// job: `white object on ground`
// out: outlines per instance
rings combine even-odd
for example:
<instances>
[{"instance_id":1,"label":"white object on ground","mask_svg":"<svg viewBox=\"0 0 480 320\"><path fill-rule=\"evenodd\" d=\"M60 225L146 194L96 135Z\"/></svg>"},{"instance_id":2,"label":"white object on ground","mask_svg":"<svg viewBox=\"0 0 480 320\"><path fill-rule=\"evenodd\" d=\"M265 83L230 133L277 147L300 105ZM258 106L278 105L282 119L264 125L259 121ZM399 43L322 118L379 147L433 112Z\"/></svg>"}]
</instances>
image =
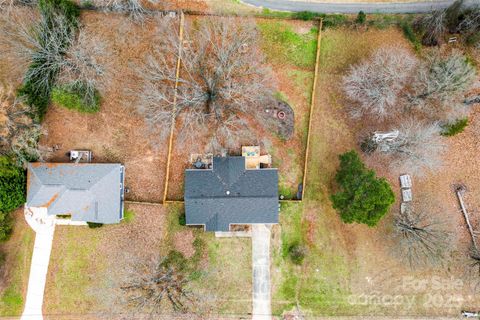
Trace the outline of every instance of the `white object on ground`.
<instances>
[{"instance_id":1,"label":"white object on ground","mask_svg":"<svg viewBox=\"0 0 480 320\"><path fill-rule=\"evenodd\" d=\"M252 253L253 275L253 303L252 320L271 320L271 299L270 276L270 237L271 233L269 228L263 224L254 224L252 227Z\"/></svg>"},{"instance_id":2,"label":"white object on ground","mask_svg":"<svg viewBox=\"0 0 480 320\"><path fill-rule=\"evenodd\" d=\"M232 231L226 232L218 231L216 232L215 233L215 237L219 238L236 237L251 237L251 231Z\"/></svg>"},{"instance_id":3,"label":"white object on ground","mask_svg":"<svg viewBox=\"0 0 480 320\"><path fill-rule=\"evenodd\" d=\"M73 221L70 219L57 219L59 218L55 219L55 225L61 225L78 226L86 226L88 225L87 222L81 221Z\"/></svg>"},{"instance_id":4,"label":"white object on ground","mask_svg":"<svg viewBox=\"0 0 480 320\"><path fill-rule=\"evenodd\" d=\"M411 176L407 174L400 176L400 182L401 188L410 188L412 187L412 183Z\"/></svg>"},{"instance_id":5,"label":"white object on ground","mask_svg":"<svg viewBox=\"0 0 480 320\"><path fill-rule=\"evenodd\" d=\"M410 189L403 189L401 190L403 202L411 202L413 198L412 194L412 190Z\"/></svg>"},{"instance_id":6,"label":"white object on ground","mask_svg":"<svg viewBox=\"0 0 480 320\"><path fill-rule=\"evenodd\" d=\"M47 216L47 208L25 208L25 217L27 222L36 233L29 278L28 286L24 311L21 318L23 320L39 320L43 319L42 310L43 300L48 268L52 246L55 227L55 218Z\"/></svg>"}]
</instances>

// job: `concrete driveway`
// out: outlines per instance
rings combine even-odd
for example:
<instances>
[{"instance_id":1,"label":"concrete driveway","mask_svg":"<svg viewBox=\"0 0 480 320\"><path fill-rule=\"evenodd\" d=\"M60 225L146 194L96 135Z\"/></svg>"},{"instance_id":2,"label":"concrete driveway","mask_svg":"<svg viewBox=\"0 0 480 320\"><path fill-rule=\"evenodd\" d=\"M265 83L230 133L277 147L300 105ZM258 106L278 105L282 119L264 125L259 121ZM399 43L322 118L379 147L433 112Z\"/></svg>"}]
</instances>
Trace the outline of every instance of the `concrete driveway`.
<instances>
[{"instance_id":1,"label":"concrete driveway","mask_svg":"<svg viewBox=\"0 0 480 320\"><path fill-rule=\"evenodd\" d=\"M22 315L21 320L43 320L42 311L43 301L48 269L54 234L55 228L55 218L47 216L46 209L33 211L27 208L25 212L25 217L27 222L36 233L33 254L32 258L27 292L26 297L25 307Z\"/></svg>"},{"instance_id":2,"label":"concrete driveway","mask_svg":"<svg viewBox=\"0 0 480 320\"><path fill-rule=\"evenodd\" d=\"M271 320L271 298L270 275L270 238L271 234L270 229L265 225L260 224L256 225L252 225L252 253L253 275L253 303L252 320Z\"/></svg>"},{"instance_id":3,"label":"concrete driveway","mask_svg":"<svg viewBox=\"0 0 480 320\"><path fill-rule=\"evenodd\" d=\"M361 10L367 13L423 13L431 11L433 9L442 9L447 7L452 4L455 0L424 1L401 3L324 3L315 0L311 1L307 0L242 0L244 3L259 7L262 7L274 10L289 11L298 12L303 11L307 11L325 13L357 13ZM479 0L466 0L464 4L469 5L479 4Z\"/></svg>"}]
</instances>

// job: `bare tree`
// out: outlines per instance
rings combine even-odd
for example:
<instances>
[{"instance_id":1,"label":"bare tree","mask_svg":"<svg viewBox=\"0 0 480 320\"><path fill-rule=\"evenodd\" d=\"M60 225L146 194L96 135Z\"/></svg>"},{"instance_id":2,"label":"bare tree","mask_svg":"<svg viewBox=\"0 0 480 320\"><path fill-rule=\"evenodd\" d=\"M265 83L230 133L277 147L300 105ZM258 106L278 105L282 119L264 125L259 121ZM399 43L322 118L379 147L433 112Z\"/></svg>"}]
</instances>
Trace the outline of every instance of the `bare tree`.
<instances>
[{"instance_id":1,"label":"bare tree","mask_svg":"<svg viewBox=\"0 0 480 320\"><path fill-rule=\"evenodd\" d=\"M210 144L231 147L240 138L249 132L245 121L262 115L265 106L273 102L273 93L274 83L271 70L264 63L264 57L259 48L258 35L252 20L230 18L202 19L197 26L186 23L183 43L178 42L178 26L169 22L160 23L158 33L160 37L153 54L149 55L140 75L144 83L144 88L141 102L137 108L144 115L148 123L160 129L163 134L168 133L172 117L177 117L181 123L180 138L197 138L203 134L209 134ZM180 51L182 55L180 75L176 92L176 101L174 101L177 57Z\"/></svg>"},{"instance_id":2,"label":"bare tree","mask_svg":"<svg viewBox=\"0 0 480 320\"><path fill-rule=\"evenodd\" d=\"M401 170L406 170L412 173L421 175L426 170L431 170L439 167L442 162L442 153L445 147L440 136L441 128L437 123L425 123L412 119L404 121L398 129L399 133L398 137L394 139L379 141L377 151L392 155L391 167Z\"/></svg>"},{"instance_id":3,"label":"bare tree","mask_svg":"<svg viewBox=\"0 0 480 320\"><path fill-rule=\"evenodd\" d=\"M372 115L378 118L384 118L394 113L398 110L398 101L399 95L408 80L411 73L417 62L414 56L409 52L404 49L393 47L379 49L366 61L358 65L352 67L347 75L343 78L343 88L348 98L358 103L358 107L354 108L352 112L352 116Z\"/></svg>"},{"instance_id":4,"label":"bare tree","mask_svg":"<svg viewBox=\"0 0 480 320\"><path fill-rule=\"evenodd\" d=\"M161 314L165 312L166 308L171 308L171 310L184 313L190 311L197 298L188 288L189 280L189 275L185 267L178 263L178 257L174 257L175 253L171 252L168 256L160 260L153 260L148 263L144 263L136 266L135 275L132 277L130 282L122 286L122 290L127 294L129 302L140 311L152 314Z\"/></svg>"},{"instance_id":5,"label":"bare tree","mask_svg":"<svg viewBox=\"0 0 480 320\"><path fill-rule=\"evenodd\" d=\"M143 2L140 0L94 0L95 5L99 7L104 9L109 10L120 12L127 14L131 19L137 22L143 22L148 14L150 13L150 10L146 9ZM154 0L145 0L145 2L153 4L159 2Z\"/></svg>"},{"instance_id":6,"label":"bare tree","mask_svg":"<svg viewBox=\"0 0 480 320\"><path fill-rule=\"evenodd\" d=\"M424 32L422 39L422 44L429 46L436 46L442 42L442 38L446 30L445 24L446 16L446 9L440 10L435 10L423 16L417 20L415 24L417 29L423 30Z\"/></svg>"},{"instance_id":7,"label":"bare tree","mask_svg":"<svg viewBox=\"0 0 480 320\"><path fill-rule=\"evenodd\" d=\"M450 248L452 234L449 232L445 223L440 221L435 217L436 213L431 211L424 205L415 204L415 205L406 207L404 211L396 214L393 223L394 227L396 244L403 259L406 259L410 266L414 267L431 264L435 265L441 263Z\"/></svg>"},{"instance_id":8,"label":"bare tree","mask_svg":"<svg viewBox=\"0 0 480 320\"><path fill-rule=\"evenodd\" d=\"M413 87L414 89L414 95L409 99L419 107L428 107L439 103L451 102L463 94L472 84L475 78L475 69L458 50L443 58L440 52L437 51L428 56L426 61L418 70Z\"/></svg>"},{"instance_id":9,"label":"bare tree","mask_svg":"<svg viewBox=\"0 0 480 320\"><path fill-rule=\"evenodd\" d=\"M0 87L0 154L9 154L13 155L19 165L24 165L29 161L41 159L45 154L45 150L38 145L38 141L41 135L46 134L46 130L42 129L41 125L33 122L31 116L32 111L30 107L18 100L15 96L14 91L10 88L4 87Z\"/></svg>"},{"instance_id":10,"label":"bare tree","mask_svg":"<svg viewBox=\"0 0 480 320\"><path fill-rule=\"evenodd\" d=\"M6 27L4 35L0 37L0 44L4 44L7 56L19 56L24 63L33 63L27 70L24 81L31 81L41 88L49 91L54 85L58 74L60 76L58 81L63 84L67 83L82 87L83 99L89 104L95 99L96 89L105 73L105 57L109 54L102 40L82 29L75 36L75 31L63 15L53 13L50 19L41 14L38 25L31 22L39 19L33 15L19 16L11 15L11 19L5 22Z\"/></svg>"},{"instance_id":11,"label":"bare tree","mask_svg":"<svg viewBox=\"0 0 480 320\"><path fill-rule=\"evenodd\" d=\"M480 6L476 6L471 8L465 11L464 18L458 25L458 30L463 33L468 34L472 34L478 32L480 32Z\"/></svg>"},{"instance_id":12,"label":"bare tree","mask_svg":"<svg viewBox=\"0 0 480 320\"><path fill-rule=\"evenodd\" d=\"M106 45L101 39L81 28L78 33L77 37L73 41L63 57L64 61L58 82L62 84L67 84L81 87L82 99L87 105L93 105L98 89L103 85L103 81L108 71L108 63L105 58L110 55Z\"/></svg>"},{"instance_id":13,"label":"bare tree","mask_svg":"<svg viewBox=\"0 0 480 320\"><path fill-rule=\"evenodd\" d=\"M41 14L37 24L32 25L30 21L25 21L24 17L15 18L10 22L6 22L5 32L1 39L6 44L5 48L9 50L8 54L16 55L22 57L26 61L32 61L24 77L24 81L33 84L37 89L47 93L53 88L57 76L65 65L65 55L68 48L74 40L75 28L67 19L64 15L52 12L49 15Z\"/></svg>"}]
</instances>

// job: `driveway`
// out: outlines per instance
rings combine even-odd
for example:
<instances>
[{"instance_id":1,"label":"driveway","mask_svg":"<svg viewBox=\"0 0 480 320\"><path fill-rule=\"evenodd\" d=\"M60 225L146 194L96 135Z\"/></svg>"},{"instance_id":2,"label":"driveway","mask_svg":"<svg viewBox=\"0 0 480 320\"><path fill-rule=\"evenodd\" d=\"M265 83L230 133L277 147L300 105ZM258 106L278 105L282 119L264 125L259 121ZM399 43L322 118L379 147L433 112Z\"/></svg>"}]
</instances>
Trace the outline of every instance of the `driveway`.
<instances>
[{"instance_id":1,"label":"driveway","mask_svg":"<svg viewBox=\"0 0 480 320\"><path fill-rule=\"evenodd\" d=\"M307 11L323 13L357 13L362 10L367 13L423 13L431 11L433 9L442 9L447 7L452 4L455 0L425 1L402 3L323 3L315 1L279 0L242 0L244 3L259 7L262 7L274 10L289 11L297 12L302 11ZM464 4L469 5L479 4L478 0L466 0Z\"/></svg>"},{"instance_id":2,"label":"driveway","mask_svg":"<svg viewBox=\"0 0 480 320\"><path fill-rule=\"evenodd\" d=\"M55 218L47 216L46 211L41 209L34 211L26 208L25 217L27 222L36 233L33 253L30 270L28 286L24 311L20 320L43 320L42 309L44 293L54 233L55 227Z\"/></svg>"},{"instance_id":3,"label":"driveway","mask_svg":"<svg viewBox=\"0 0 480 320\"><path fill-rule=\"evenodd\" d=\"M252 320L271 320L271 302L270 279L270 229L265 225L260 224L256 225L252 225L252 253L253 275L253 303Z\"/></svg>"}]
</instances>

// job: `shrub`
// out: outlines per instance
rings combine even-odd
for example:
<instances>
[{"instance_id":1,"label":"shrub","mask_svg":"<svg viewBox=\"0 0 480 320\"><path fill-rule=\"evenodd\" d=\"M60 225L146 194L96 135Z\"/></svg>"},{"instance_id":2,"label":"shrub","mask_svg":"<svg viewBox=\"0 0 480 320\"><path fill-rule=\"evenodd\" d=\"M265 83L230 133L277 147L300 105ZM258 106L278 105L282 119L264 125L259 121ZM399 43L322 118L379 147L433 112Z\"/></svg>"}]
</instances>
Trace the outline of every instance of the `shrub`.
<instances>
[{"instance_id":1,"label":"shrub","mask_svg":"<svg viewBox=\"0 0 480 320\"><path fill-rule=\"evenodd\" d=\"M61 68L61 58L65 53L68 47L78 25L78 19L80 12L77 6L69 0L39 0L39 6L42 17L40 24L34 30L31 36L33 40L34 45L40 47L33 56L33 60L24 78L24 82L18 93L25 98L26 103L34 107L38 120L42 120L44 116L50 100L50 94Z\"/></svg>"},{"instance_id":2,"label":"shrub","mask_svg":"<svg viewBox=\"0 0 480 320\"><path fill-rule=\"evenodd\" d=\"M355 21L358 24L365 24L366 22L366 15L363 11L359 11L359 12Z\"/></svg>"},{"instance_id":3,"label":"shrub","mask_svg":"<svg viewBox=\"0 0 480 320\"><path fill-rule=\"evenodd\" d=\"M77 5L73 2L69 0L39 0L39 7L42 15L46 16L51 19L55 14L59 14L65 17L72 27L77 28L78 26L78 19L80 15L80 10Z\"/></svg>"},{"instance_id":4,"label":"shrub","mask_svg":"<svg viewBox=\"0 0 480 320\"><path fill-rule=\"evenodd\" d=\"M130 210L125 210L124 213L124 218L123 220L127 223L128 223L134 220L135 215L134 211Z\"/></svg>"},{"instance_id":5,"label":"shrub","mask_svg":"<svg viewBox=\"0 0 480 320\"><path fill-rule=\"evenodd\" d=\"M178 216L178 219L179 225L184 226L186 225L186 217L184 212L182 213Z\"/></svg>"},{"instance_id":6,"label":"shrub","mask_svg":"<svg viewBox=\"0 0 480 320\"><path fill-rule=\"evenodd\" d=\"M312 20L316 18L318 18L319 14L317 13L312 12L308 11L303 11L299 12L295 12L293 15L293 19L298 19L306 21Z\"/></svg>"},{"instance_id":7,"label":"shrub","mask_svg":"<svg viewBox=\"0 0 480 320\"><path fill-rule=\"evenodd\" d=\"M442 130L441 135L446 136L453 136L464 131L468 124L468 118L462 118L464 119L459 119L452 123L442 126Z\"/></svg>"},{"instance_id":8,"label":"shrub","mask_svg":"<svg viewBox=\"0 0 480 320\"><path fill-rule=\"evenodd\" d=\"M402 30L405 37L411 42L414 47L415 50L418 51L421 49L421 43L417 37L410 23L406 21L401 21L400 26Z\"/></svg>"},{"instance_id":9,"label":"shrub","mask_svg":"<svg viewBox=\"0 0 480 320\"><path fill-rule=\"evenodd\" d=\"M6 156L0 156L0 241L8 238L12 228L12 220L10 214L10 212L25 203L25 174L23 169L17 166L13 160Z\"/></svg>"},{"instance_id":10,"label":"shrub","mask_svg":"<svg viewBox=\"0 0 480 320\"><path fill-rule=\"evenodd\" d=\"M366 224L369 226L375 226L378 222L388 211L390 207L395 201L395 196L390 186L386 180L382 178L377 178L374 171L366 168L356 151L352 150L339 156L340 162L340 167L337 171L335 178L341 190L331 196L333 206L339 213L342 220L346 223L350 223L354 222Z\"/></svg>"},{"instance_id":11,"label":"shrub","mask_svg":"<svg viewBox=\"0 0 480 320\"><path fill-rule=\"evenodd\" d=\"M329 28L338 27L345 25L348 23L348 18L346 15L340 14L328 14L330 15L325 14L321 14L320 16L323 20L323 29Z\"/></svg>"},{"instance_id":12,"label":"shrub","mask_svg":"<svg viewBox=\"0 0 480 320\"><path fill-rule=\"evenodd\" d=\"M305 246L301 245L298 243L293 243L295 244L290 245L288 249L288 254L292 262L297 265L301 265L302 264L307 252L307 250Z\"/></svg>"},{"instance_id":13,"label":"shrub","mask_svg":"<svg viewBox=\"0 0 480 320\"><path fill-rule=\"evenodd\" d=\"M88 222L87 223L88 227L92 229L99 228L103 226L103 224L102 223Z\"/></svg>"},{"instance_id":14,"label":"shrub","mask_svg":"<svg viewBox=\"0 0 480 320\"><path fill-rule=\"evenodd\" d=\"M52 100L53 102L69 109L78 111L84 113L94 113L99 111L100 100L100 96L98 92L95 88L91 88L88 84L79 82L76 83L59 87L55 87L52 92Z\"/></svg>"}]
</instances>

